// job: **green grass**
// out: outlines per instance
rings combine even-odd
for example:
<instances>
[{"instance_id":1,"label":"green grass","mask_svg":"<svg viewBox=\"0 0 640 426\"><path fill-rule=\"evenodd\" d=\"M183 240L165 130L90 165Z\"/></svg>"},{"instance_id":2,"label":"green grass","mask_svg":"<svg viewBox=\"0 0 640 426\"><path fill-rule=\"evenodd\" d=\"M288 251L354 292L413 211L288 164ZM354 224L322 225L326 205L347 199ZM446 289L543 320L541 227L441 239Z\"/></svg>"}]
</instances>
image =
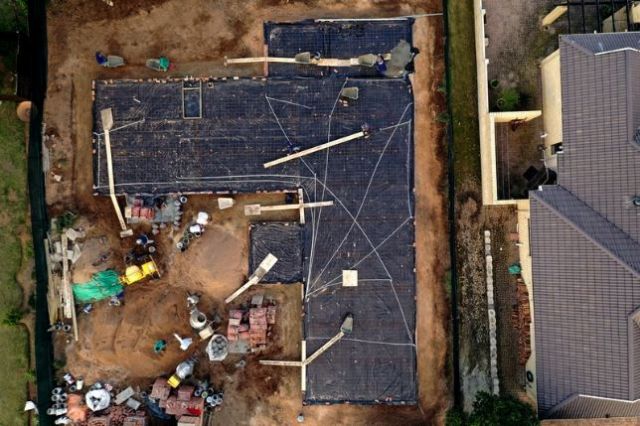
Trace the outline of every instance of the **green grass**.
<instances>
[{"instance_id":1,"label":"green grass","mask_svg":"<svg viewBox=\"0 0 640 426\"><path fill-rule=\"evenodd\" d=\"M459 188L461 183L470 179L479 182L481 174L477 103L477 91L475 53L473 0L450 0L448 5L449 47L449 57L450 97L452 120L455 179L456 188Z\"/></svg>"},{"instance_id":2,"label":"green grass","mask_svg":"<svg viewBox=\"0 0 640 426\"><path fill-rule=\"evenodd\" d=\"M14 103L5 102L0 105L0 232L2 236L0 243L0 319L4 318L9 310L21 306L22 293L16 277L23 260L23 255L28 256L28 251L24 252L18 233L24 229L27 209L26 155L25 150L24 124L16 118ZM2 380L2 390L0 394L0 425L20 425L26 423L26 417L22 411L24 405L28 375L28 333L20 326L10 326L0 325L0 376Z\"/></svg>"}]
</instances>

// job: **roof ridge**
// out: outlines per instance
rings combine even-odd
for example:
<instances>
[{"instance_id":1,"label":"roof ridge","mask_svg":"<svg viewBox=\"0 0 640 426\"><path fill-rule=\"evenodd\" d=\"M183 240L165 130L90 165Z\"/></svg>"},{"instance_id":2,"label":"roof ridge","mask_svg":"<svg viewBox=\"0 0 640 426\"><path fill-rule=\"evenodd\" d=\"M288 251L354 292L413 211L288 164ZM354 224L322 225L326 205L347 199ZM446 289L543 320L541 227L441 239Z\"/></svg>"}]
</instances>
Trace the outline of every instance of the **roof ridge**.
<instances>
[{"instance_id":1,"label":"roof ridge","mask_svg":"<svg viewBox=\"0 0 640 426\"><path fill-rule=\"evenodd\" d=\"M572 38L565 36L561 36L560 38L560 42L577 50L581 51L581 52L590 56L595 56L594 52L591 51L577 42L577 41Z\"/></svg>"},{"instance_id":2,"label":"roof ridge","mask_svg":"<svg viewBox=\"0 0 640 426\"><path fill-rule=\"evenodd\" d=\"M634 247L640 252L640 244L628 234L606 218L599 212L595 210L567 189L560 185L547 185L540 187L538 191L531 191L531 195L582 235L610 256L636 277L640 279L640 268L630 264L611 248L582 226L557 207L543 196L544 188L552 191L557 190L561 191L578 203L589 213L593 215L611 229L610 235L613 236L617 233L619 237L624 237L629 240Z\"/></svg>"}]
</instances>

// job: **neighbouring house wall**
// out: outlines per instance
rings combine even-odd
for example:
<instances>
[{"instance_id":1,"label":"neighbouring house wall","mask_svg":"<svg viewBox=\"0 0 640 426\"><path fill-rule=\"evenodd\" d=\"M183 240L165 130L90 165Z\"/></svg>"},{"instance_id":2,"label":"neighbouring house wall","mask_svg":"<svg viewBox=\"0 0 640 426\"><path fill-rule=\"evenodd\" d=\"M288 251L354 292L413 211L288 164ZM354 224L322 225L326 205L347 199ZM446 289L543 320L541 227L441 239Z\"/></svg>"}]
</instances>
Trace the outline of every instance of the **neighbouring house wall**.
<instances>
[{"instance_id":1,"label":"neighbouring house wall","mask_svg":"<svg viewBox=\"0 0 640 426\"><path fill-rule=\"evenodd\" d=\"M486 55L486 46L488 42L485 33L484 17L486 12L483 8L482 0L474 0L475 34L476 59L477 77L479 130L481 165L482 199L483 205L514 205L518 201L514 199L498 199L497 178L495 122L508 122L515 119L523 119L528 121L541 115L541 111L490 112L487 66L488 62Z\"/></svg>"},{"instance_id":2,"label":"neighbouring house wall","mask_svg":"<svg viewBox=\"0 0 640 426\"><path fill-rule=\"evenodd\" d=\"M562 107L561 88L560 55L558 49L544 59L541 64L542 84L543 119L544 127L547 137L544 139L545 147L549 148L552 145L562 141Z\"/></svg>"}]
</instances>

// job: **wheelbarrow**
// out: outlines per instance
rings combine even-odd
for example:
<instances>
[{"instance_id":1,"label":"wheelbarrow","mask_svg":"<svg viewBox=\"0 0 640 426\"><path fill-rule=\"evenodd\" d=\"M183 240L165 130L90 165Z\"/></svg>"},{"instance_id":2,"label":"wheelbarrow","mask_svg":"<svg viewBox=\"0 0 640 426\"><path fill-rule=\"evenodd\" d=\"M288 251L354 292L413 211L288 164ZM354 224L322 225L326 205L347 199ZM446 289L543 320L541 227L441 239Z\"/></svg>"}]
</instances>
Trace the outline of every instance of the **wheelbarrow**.
<instances>
[{"instance_id":1,"label":"wheelbarrow","mask_svg":"<svg viewBox=\"0 0 640 426\"><path fill-rule=\"evenodd\" d=\"M122 57L114 55L105 55L100 52L96 52L96 60L98 64L104 67L111 68L119 67L125 65L124 59Z\"/></svg>"},{"instance_id":2,"label":"wheelbarrow","mask_svg":"<svg viewBox=\"0 0 640 426\"><path fill-rule=\"evenodd\" d=\"M147 67L156 71L162 72L166 72L174 67L171 63L169 59L163 56L149 59L145 62Z\"/></svg>"}]
</instances>

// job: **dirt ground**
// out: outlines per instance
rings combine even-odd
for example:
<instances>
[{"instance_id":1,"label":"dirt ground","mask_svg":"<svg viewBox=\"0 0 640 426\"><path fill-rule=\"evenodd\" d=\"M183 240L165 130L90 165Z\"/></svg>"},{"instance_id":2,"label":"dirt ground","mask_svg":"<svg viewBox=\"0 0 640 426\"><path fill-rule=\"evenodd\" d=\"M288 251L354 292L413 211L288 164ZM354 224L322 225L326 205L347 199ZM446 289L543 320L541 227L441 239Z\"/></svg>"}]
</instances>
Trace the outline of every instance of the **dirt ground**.
<instances>
[{"instance_id":1,"label":"dirt ground","mask_svg":"<svg viewBox=\"0 0 640 426\"><path fill-rule=\"evenodd\" d=\"M47 178L47 198L52 215L71 208L89 219L92 239L83 255L86 263L73 273L84 279L92 273L92 262L106 246L112 252L109 262L122 268L122 256L128 249L117 237L118 224L108 200L92 196L92 112L91 81L98 78L133 78L158 77L143 66L145 59L165 54L177 65L172 75L259 75L261 68L223 68L222 56L262 55L262 21L327 17L379 17L441 12L440 0L381 1L356 0L276 1L237 2L229 0L212 3L195 0L141 1L117 1L112 9L97 1L68 0L51 3L48 18L49 50L49 85L45 110L46 133L57 135L50 143L52 172L63 177L61 183ZM415 96L416 192L417 345L420 405L416 407L355 406L347 405L302 407L297 370L258 366L250 362L244 369L236 367L233 358L211 371L214 381L225 388L225 408L214 416L211 424L292 424L300 411L304 412L307 424L441 424L450 400L448 373L448 305L444 276L449 264L446 228L443 130L436 118L445 105L436 88L442 83L444 67L442 17L418 18L414 27L414 44L420 49L412 82ZM213 225L185 254L174 251L172 236L160 238L160 268L165 272L161 279L130 287L123 307L116 308L99 303L91 314L79 316L81 342L65 347L67 366L90 381L99 378L144 385L157 374L168 373L184 355L174 343L161 358L152 354L153 341L175 332L186 333L189 329L185 299L187 290L201 292L206 313L221 312L221 299L240 285L247 273L248 224L241 211L241 204L256 199L276 201L281 195L260 194L240 199L236 208L222 212L216 210L214 197L189 197L187 217L203 208L213 214ZM278 329L269 355L287 358L299 352L300 331L300 289L296 286L268 287L280 304ZM129 65L120 69L108 70L95 65L94 54L96 50L122 55Z\"/></svg>"}]
</instances>

